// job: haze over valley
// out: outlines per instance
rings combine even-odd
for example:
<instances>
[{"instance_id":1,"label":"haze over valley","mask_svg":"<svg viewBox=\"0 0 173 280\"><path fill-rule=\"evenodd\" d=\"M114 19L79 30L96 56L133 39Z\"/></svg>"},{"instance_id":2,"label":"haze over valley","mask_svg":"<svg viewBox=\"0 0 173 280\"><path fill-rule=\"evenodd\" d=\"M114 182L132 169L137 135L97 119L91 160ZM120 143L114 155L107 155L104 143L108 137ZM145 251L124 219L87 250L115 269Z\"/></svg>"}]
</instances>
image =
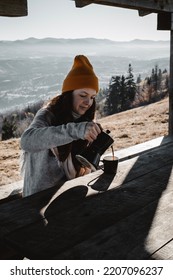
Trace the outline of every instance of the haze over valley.
<instances>
[{"instance_id":1,"label":"haze over valley","mask_svg":"<svg viewBox=\"0 0 173 280\"><path fill-rule=\"evenodd\" d=\"M0 41L0 113L16 108L26 106L29 102L33 103L40 100L49 98L61 92L61 87L63 80L70 69L75 55L79 54L83 54L88 56L92 63L95 71L99 78L101 88L107 87L112 76L118 75L122 75L127 73L129 63L132 63L133 73L136 78L140 73L142 78L144 78L151 74L151 70L157 64L160 69L164 70L166 68L169 72L169 65L170 45L169 41L155 41L135 40L127 42L117 42L109 40L89 38L83 39L58 39L50 38L40 39L30 38L25 40L11 41Z\"/></svg>"}]
</instances>

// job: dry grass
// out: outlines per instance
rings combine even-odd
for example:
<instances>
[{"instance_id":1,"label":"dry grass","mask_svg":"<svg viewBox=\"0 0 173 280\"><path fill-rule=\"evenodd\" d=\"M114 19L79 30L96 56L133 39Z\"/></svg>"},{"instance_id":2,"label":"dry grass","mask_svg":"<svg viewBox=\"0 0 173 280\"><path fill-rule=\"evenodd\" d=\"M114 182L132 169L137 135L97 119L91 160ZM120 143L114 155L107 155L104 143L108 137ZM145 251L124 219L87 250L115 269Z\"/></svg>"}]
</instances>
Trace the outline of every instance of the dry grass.
<instances>
[{"instance_id":1,"label":"dry grass","mask_svg":"<svg viewBox=\"0 0 173 280\"><path fill-rule=\"evenodd\" d=\"M21 179L19 172L19 158L20 154L19 143L19 139L9 139L11 140L1 141L0 142L0 186L3 185L8 184Z\"/></svg>"},{"instance_id":2,"label":"dry grass","mask_svg":"<svg viewBox=\"0 0 173 280\"><path fill-rule=\"evenodd\" d=\"M134 109L123 112L115 115L109 116L100 120L100 122L105 129L109 129L115 141L114 145L114 149L116 150L137 144L144 142L157 137L167 135L168 133L168 119L169 115L168 102L168 98L163 100L156 103Z\"/></svg>"},{"instance_id":3,"label":"dry grass","mask_svg":"<svg viewBox=\"0 0 173 280\"><path fill-rule=\"evenodd\" d=\"M163 100L156 103L134 109L114 115L106 117L97 121L100 122L104 129L109 129L111 132L111 136L115 139L114 146L114 150L117 150L137 144L144 142L157 137L162 136L168 135L168 98ZM21 179L19 172L19 155L20 157L19 139L10 139L12 140L2 141L0 143L0 186L3 185L8 184Z\"/></svg>"}]
</instances>

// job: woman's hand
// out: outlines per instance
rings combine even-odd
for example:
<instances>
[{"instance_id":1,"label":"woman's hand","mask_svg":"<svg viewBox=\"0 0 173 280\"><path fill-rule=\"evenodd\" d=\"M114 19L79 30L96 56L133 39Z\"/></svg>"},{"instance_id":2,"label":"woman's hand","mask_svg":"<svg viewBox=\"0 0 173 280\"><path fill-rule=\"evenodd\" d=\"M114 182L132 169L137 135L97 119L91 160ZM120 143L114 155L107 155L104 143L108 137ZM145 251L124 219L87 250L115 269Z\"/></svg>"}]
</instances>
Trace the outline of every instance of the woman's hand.
<instances>
[{"instance_id":1,"label":"woman's hand","mask_svg":"<svg viewBox=\"0 0 173 280\"><path fill-rule=\"evenodd\" d=\"M88 142L92 142L97 138L98 134L100 134L102 130L101 125L93 122L88 122L88 125L87 123L84 135L84 139L90 141Z\"/></svg>"}]
</instances>

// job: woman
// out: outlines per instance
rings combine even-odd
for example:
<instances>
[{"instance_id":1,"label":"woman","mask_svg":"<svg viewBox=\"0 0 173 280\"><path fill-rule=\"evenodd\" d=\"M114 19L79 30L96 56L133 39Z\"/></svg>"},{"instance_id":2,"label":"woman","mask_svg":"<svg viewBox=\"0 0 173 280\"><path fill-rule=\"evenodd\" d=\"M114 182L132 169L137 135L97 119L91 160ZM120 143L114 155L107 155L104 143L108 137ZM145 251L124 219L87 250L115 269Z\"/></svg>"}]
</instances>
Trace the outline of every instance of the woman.
<instances>
[{"instance_id":1,"label":"woman","mask_svg":"<svg viewBox=\"0 0 173 280\"><path fill-rule=\"evenodd\" d=\"M98 83L98 79L93 70L93 68L88 59L88 58L82 55L79 55L75 57L72 68L63 82L62 90L62 94L54 98L44 107L38 111L32 123L22 135L21 138L21 147L24 151L24 162L23 166L24 174L24 181L23 196L27 196L42 190L55 186L59 181L72 179L89 173L91 171L86 168L81 167L75 157L75 155L84 149L89 143L96 139L101 130L100 124L93 122L95 111L95 98L99 88Z\"/></svg>"}]
</instances>

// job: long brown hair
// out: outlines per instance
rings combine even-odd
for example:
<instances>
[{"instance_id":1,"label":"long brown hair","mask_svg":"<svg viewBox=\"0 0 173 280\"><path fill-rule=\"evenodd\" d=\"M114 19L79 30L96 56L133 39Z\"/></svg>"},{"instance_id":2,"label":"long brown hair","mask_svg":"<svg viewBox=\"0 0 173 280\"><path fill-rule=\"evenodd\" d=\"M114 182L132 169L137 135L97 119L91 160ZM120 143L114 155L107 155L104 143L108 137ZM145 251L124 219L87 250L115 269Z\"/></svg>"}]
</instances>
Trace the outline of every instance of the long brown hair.
<instances>
[{"instance_id":1,"label":"long brown hair","mask_svg":"<svg viewBox=\"0 0 173 280\"><path fill-rule=\"evenodd\" d=\"M95 100L93 100L93 104L92 105L86 112L86 113L76 120L75 121L72 114L73 108L73 91L69 91L53 98L47 105L47 109L53 113L54 117L52 120L52 124L53 126L57 126L62 124L66 124L70 122L79 122L92 121L94 118L96 106ZM79 165L75 157L76 154L81 152L86 146L88 141L84 140L76 140L71 143L61 146L57 147L58 149L60 161L64 161L68 156L71 151L73 162L76 168L76 170L79 170Z\"/></svg>"}]
</instances>

